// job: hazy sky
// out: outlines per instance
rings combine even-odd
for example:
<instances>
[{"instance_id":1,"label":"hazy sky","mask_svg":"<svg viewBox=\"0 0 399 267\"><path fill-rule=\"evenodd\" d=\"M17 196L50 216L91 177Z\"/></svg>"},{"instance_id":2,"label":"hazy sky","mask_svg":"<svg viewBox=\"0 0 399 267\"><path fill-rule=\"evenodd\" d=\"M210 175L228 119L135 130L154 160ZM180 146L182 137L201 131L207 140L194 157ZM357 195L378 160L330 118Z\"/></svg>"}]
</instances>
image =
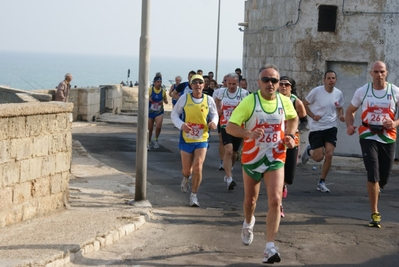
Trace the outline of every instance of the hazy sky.
<instances>
[{"instance_id":1,"label":"hazy sky","mask_svg":"<svg viewBox=\"0 0 399 267\"><path fill-rule=\"evenodd\" d=\"M137 56L139 52L139 45L141 33L141 0L70 0L66 1L52 0L0 0L1 13L0 34L1 38L0 50L70 53L125 55ZM150 50L151 56L179 57L188 58L216 58L218 5L219 0L151 0L150 7ZM238 29L238 23L243 21L244 15L244 0L221 0L219 44L219 59L242 59L243 34Z\"/></svg>"}]
</instances>

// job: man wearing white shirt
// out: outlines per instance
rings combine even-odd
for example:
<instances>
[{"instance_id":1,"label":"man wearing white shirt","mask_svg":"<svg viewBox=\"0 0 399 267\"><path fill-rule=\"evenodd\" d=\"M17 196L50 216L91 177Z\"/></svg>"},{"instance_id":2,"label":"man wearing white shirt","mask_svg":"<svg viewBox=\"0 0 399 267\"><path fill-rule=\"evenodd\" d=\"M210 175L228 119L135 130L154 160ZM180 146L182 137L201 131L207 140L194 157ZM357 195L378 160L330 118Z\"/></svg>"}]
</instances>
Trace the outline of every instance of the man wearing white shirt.
<instances>
[{"instance_id":1,"label":"man wearing white shirt","mask_svg":"<svg viewBox=\"0 0 399 267\"><path fill-rule=\"evenodd\" d=\"M220 118L220 130L223 143L224 147L224 156L223 161L225 173L224 180L227 184L227 190L233 190L237 183L233 180L232 173L232 169L237 157L237 153L240 147L242 142L242 138L236 137L231 135L226 132L226 126L228 122L233 111L244 98L249 94L247 90L243 89L238 86L239 82L239 76L235 73L231 73L225 76L225 78L227 87L218 90L216 94L215 99L216 104Z\"/></svg>"},{"instance_id":2,"label":"man wearing white shirt","mask_svg":"<svg viewBox=\"0 0 399 267\"><path fill-rule=\"evenodd\" d=\"M317 190L324 193L327 193L331 191L326 187L325 181L332 163L333 153L336 147L337 135L337 120L344 122L345 120L343 108L344 101L343 98L343 93L337 88L335 86L337 79L336 73L332 70L328 70L324 75L324 85L312 89L303 102L307 114L310 118L309 123L310 128L309 139L309 144L302 154L302 163L305 165L309 158L311 158L318 163L324 159L322 170L321 177L317 186Z\"/></svg>"}]
</instances>

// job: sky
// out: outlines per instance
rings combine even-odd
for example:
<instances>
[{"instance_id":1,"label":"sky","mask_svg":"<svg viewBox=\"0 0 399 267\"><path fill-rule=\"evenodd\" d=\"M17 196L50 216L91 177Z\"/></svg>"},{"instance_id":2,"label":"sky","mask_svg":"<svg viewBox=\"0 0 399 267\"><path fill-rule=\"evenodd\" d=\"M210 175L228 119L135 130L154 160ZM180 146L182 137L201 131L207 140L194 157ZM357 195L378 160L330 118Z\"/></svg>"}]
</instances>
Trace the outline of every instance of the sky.
<instances>
[{"instance_id":1,"label":"sky","mask_svg":"<svg viewBox=\"0 0 399 267\"><path fill-rule=\"evenodd\" d=\"M1 16L0 31L1 40L0 45L0 51L16 51L62 53L105 55L115 55L138 56L141 36L142 8L142 0L70 0L66 1L52 0L0 0L0 12ZM181 58L194 58L211 59L216 58L218 15L219 0L151 0L149 5L150 11L149 27L150 47L150 56ZM241 60L243 51L243 33L238 30L238 23L244 20L244 0L220 0L219 59Z\"/></svg>"}]
</instances>

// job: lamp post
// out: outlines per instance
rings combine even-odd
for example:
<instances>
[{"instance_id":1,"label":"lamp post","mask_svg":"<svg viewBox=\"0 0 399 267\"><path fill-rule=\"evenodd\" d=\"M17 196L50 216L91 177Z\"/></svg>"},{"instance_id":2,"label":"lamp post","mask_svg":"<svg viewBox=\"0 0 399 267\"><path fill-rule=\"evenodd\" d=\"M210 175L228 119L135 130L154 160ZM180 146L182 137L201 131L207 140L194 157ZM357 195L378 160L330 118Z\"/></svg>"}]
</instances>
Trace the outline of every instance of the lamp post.
<instances>
[{"instance_id":1,"label":"lamp post","mask_svg":"<svg viewBox=\"0 0 399 267\"><path fill-rule=\"evenodd\" d=\"M149 84L149 64L150 60L149 43L149 36L150 0L142 0L142 16L141 29L140 46L139 69L138 115L137 124L136 156L136 172L135 195L135 201L146 200L147 163L147 151L148 129L148 112L149 90L148 92Z\"/></svg>"},{"instance_id":2,"label":"lamp post","mask_svg":"<svg viewBox=\"0 0 399 267\"><path fill-rule=\"evenodd\" d=\"M218 20L217 33L217 37L216 54L216 60L215 75L215 79L217 82L218 74L218 65L219 49L219 38L220 22L220 12L221 0L219 0L218 3Z\"/></svg>"}]
</instances>

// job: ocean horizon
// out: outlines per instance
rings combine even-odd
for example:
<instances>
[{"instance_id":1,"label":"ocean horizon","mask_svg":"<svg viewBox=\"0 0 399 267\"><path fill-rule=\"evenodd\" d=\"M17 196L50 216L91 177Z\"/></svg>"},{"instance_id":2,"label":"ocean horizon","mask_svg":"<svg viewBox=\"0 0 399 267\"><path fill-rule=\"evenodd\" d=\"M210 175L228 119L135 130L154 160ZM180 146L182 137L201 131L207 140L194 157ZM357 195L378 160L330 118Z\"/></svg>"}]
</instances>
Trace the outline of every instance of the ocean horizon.
<instances>
[{"instance_id":1,"label":"ocean horizon","mask_svg":"<svg viewBox=\"0 0 399 267\"><path fill-rule=\"evenodd\" d=\"M129 56L125 56L70 54L56 54L32 52L20 52L0 51L0 85L8 86L12 88L26 90L54 89L63 78L66 73L72 73L73 79L71 83L72 87L76 86L80 88L103 85L118 84L122 82L132 81L134 83L139 80L139 57ZM153 56L150 60L150 64L149 79L152 80L156 72L162 72L163 85L170 86L169 80L173 80L178 75L182 76L182 81L186 81L188 72L191 70L197 71L199 68L203 70L204 75L211 71L215 73L216 59L161 58ZM220 83L225 74L233 72L237 67L242 68L242 64L241 60L231 60L219 59L218 66L218 82ZM128 79L128 69L130 69L130 76Z\"/></svg>"}]
</instances>

